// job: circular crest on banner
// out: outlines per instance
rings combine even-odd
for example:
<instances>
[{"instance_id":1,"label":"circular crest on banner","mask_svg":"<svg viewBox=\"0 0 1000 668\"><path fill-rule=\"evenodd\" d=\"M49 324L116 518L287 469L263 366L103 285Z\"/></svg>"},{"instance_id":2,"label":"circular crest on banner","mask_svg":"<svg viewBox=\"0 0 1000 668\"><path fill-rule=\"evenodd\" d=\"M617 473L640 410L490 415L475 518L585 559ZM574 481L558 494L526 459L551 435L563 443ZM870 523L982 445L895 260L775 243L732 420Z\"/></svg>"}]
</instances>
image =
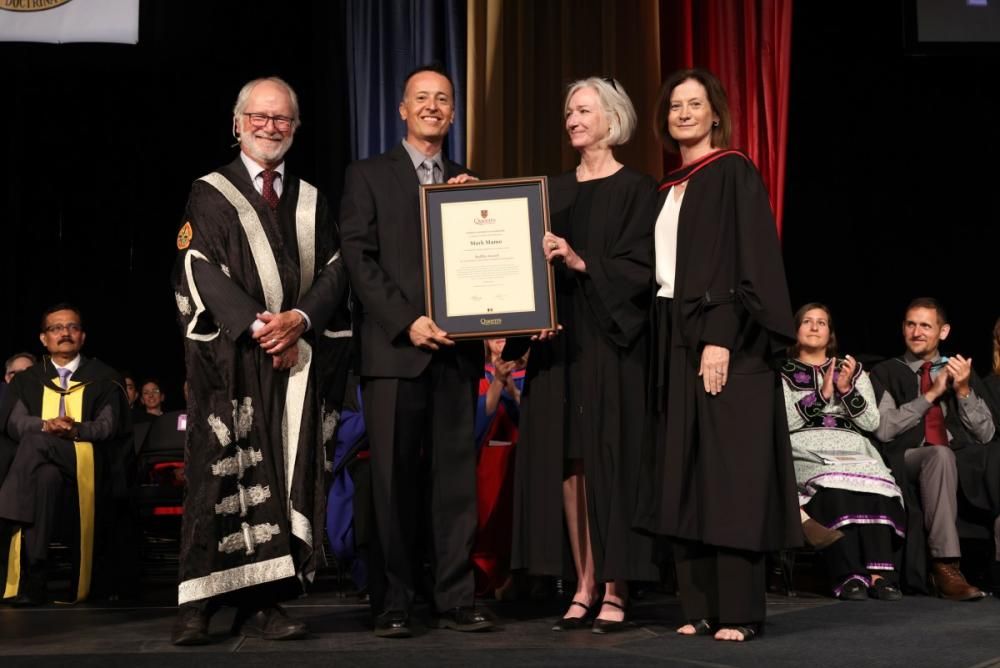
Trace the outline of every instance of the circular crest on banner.
<instances>
[{"instance_id":1,"label":"circular crest on banner","mask_svg":"<svg viewBox=\"0 0 1000 668\"><path fill-rule=\"evenodd\" d=\"M37 12L55 8L67 4L73 0L0 0L0 10L16 12Z\"/></svg>"}]
</instances>

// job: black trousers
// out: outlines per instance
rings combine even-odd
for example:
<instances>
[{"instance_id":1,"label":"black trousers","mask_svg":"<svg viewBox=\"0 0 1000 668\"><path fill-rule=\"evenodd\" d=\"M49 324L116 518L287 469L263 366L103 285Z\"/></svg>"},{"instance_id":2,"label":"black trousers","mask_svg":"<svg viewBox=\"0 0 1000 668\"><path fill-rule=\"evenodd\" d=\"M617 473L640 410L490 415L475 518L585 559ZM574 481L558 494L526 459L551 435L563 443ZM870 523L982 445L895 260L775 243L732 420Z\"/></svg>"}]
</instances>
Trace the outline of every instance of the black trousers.
<instances>
[{"instance_id":1,"label":"black trousers","mask_svg":"<svg viewBox=\"0 0 1000 668\"><path fill-rule=\"evenodd\" d=\"M902 540L894 540L892 529L888 526L877 524L866 525L860 524L853 524L840 527L845 537L823 550L822 554L830 577L836 588L852 575L864 575L873 574L882 575L892 582L896 583Z\"/></svg>"},{"instance_id":2,"label":"black trousers","mask_svg":"<svg viewBox=\"0 0 1000 668\"><path fill-rule=\"evenodd\" d=\"M372 553L384 563L384 586L371 582L372 608L375 615L387 610L409 611L415 592L415 572L422 563L422 553L417 551L419 527L427 527L432 555L434 578L434 603L439 611L474 604L474 577L470 558L477 524L476 461L473 424L478 379L461 374L453 352L436 353L428 368L418 378L362 378L362 385L366 425L370 441L373 495L377 541ZM425 495L421 485L422 457L429 462L429 494ZM424 514L425 498L429 498L429 517ZM377 569L373 569L372 578L378 577Z\"/></svg>"},{"instance_id":3,"label":"black trousers","mask_svg":"<svg viewBox=\"0 0 1000 668\"><path fill-rule=\"evenodd\" d=\"M48 560L48 548L62 508L64 492L68 483L76 483L76 450L74 442L41 432L34 432L25 435L18 444L14 458L0 489L0 518L13 529L22 528L22 545L30 564Z\"/></svg>"},{"instance_id":4,"label":"black trousers","mask_svg":"<svg viewBox=\"0 0 1000 668\"><path fill-rule=\"evenodd\" d=\"M674 546L675 563L683 613L686 620L716 619L723 624L763 623L766 615L766 571L764 555L760 553L708 545L691 541L675 541Z\"/></svg>"}]
</instances>

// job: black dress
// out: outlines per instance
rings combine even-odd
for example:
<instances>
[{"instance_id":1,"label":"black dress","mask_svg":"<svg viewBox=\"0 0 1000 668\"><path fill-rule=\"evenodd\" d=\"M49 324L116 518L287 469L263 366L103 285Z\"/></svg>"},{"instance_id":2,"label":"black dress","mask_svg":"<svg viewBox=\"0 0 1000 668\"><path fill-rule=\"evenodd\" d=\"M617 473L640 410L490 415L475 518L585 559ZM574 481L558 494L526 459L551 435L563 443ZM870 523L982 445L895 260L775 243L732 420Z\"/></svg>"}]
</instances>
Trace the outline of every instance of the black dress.
<instances>
[{"instance_id":1,"label":"black dress","mask_svg":"<svg viewBox=\"0 0 1000 668\"><path fill-rule=\"evenodd\" d=\"M517 451L514 518L513 566L538 574L564 576L574 572L565 529L562 493L566 459L583 459L590 530L597 580L630 579L657 579L650 539L631 530L646 396L648 286L651 279L651 230L647 223L655 185L649 177L624 167L612 176L578 184L573 173L564 174L549 182L553 232L564 237L588 265L583 275L557 265L556 284L559 319L565 332L551 342L533 343L522 397L521 438Z\"/></svg>"}]
</instances>

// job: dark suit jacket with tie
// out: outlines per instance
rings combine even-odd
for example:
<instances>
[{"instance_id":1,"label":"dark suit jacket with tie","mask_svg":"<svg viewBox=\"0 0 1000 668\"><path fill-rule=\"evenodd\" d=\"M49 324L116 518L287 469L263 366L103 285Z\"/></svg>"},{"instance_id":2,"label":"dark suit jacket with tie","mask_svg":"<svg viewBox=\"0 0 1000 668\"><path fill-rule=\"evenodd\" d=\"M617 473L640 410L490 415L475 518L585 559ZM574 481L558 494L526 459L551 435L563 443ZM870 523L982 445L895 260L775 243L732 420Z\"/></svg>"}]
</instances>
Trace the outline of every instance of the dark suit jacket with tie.
<instances>
[{"instance_id":1,"label":"dark suit jacket with tie","mask_svg":"<svg viewBox=\"0 0 1000 668\"><path fill-rule=\"evenodd\" d=\"M360 335L361 362L360 375L370 377L415 378L421 374L430 362L433 354L413 346L408 334L408 326L421 315L426 315L418 179L410 156L401 143L384 154L352 163L347 169L340 214L343 252L355 297L361 304L355 311L355 319ZM475 378L482 372L483 358L482 345L477 341L460 343L456 345L460 367ZM460 165L444 158L444 180L468 171Z\"/></svg>"}]
</instances>

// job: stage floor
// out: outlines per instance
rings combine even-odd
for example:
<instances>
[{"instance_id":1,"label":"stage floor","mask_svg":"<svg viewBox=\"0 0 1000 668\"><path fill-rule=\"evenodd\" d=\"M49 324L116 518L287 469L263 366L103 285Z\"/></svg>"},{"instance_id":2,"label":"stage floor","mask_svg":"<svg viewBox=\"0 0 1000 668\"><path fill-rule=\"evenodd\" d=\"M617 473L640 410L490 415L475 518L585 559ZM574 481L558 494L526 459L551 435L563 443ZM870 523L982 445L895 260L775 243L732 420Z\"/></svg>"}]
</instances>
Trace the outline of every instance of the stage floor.
<instances>
[{"instance_id":1,"label":"stage floor","mask_svg":"<svg viewBox=\"0 0 1000 668\"><path fill-rule=\"evenodd\" d=\"M213 618L212 631L218 642L205 647L179 648L168 643L176 608L156 601L141 605L90 604L26 609L0 608L0 664L5 668L22 665L83 666L266 666L273 668L312 666L631 666L751 666L755 668L782 666L904 666L908 668L980 668L1000 665L1000 601L991 598L975 603L956 603L915 595L898 602L842 602L812 595L792 597L769 595L767 636L747 644L717 642L709 638L683 638L673 632L681 614L675 597L651 595L634 605L635 630L601 637L587 632L556 633L548 630L563 608L558 601L483 602L500 620L499 628L489 632L470 634L420 628L413 639L380 640L371 633L367 607L335 592L325 592L288 604L290 613L309 622L311 635L307 640L283 643L237 638L227 634L232 612L227 610ZM165 589L160 598L166 601L170 591Z\"/></svg>"}]
</instances>

